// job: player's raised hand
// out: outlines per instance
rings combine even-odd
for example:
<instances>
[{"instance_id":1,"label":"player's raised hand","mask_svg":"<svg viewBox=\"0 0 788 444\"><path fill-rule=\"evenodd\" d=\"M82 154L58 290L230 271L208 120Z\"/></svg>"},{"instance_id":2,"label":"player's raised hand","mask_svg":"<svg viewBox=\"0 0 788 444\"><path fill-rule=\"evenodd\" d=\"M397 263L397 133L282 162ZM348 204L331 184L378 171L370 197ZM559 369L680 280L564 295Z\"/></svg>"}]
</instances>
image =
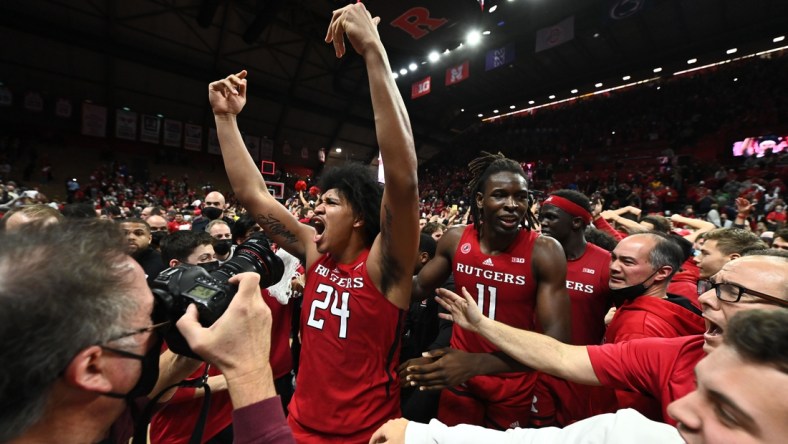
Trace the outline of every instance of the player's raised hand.
<instances>
[{"instance_id":1,"label":"player's raised hand","mask_svg":"<svg viewBox=\"0 0 788 444\"><path fill-rule=\"evenodd\" d=\"M346 52L344 36L346 36L357 53L363 56L371 49L382 44L376 27L380 21L379 17L373 18L363 3L355 3L333 11L332 18L325 39L326 43L333 43L337 57L342 57Z\"/></svg>"},{"instance_id":2,"label":"player's raised hand","mask_svg":"<svg viewBox=\"0 0 788 444\"><path fill-rule=\"evenodd\" d=\"M232 74L221 80L216 81L209 84L209 99L214 115L236 115L240 113L246 102L246 93L247 83L246 79L247 73L245 69L236 74Z\"/></svg>"}]
</instances>

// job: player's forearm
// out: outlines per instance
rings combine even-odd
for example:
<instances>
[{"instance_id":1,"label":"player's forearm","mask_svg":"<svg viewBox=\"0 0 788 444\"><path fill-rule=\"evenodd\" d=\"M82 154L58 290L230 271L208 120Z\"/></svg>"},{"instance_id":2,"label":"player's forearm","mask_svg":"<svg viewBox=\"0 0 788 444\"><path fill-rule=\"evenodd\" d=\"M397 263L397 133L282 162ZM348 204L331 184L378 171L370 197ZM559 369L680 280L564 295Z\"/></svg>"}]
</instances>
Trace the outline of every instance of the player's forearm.
<instances>
[{"instance_id":1,"label":"player's forearm","mask_svg":"<svg viewBox=\"0 0 788 444\"><path fill-rule=\"evenodd\" d=\"M514 328L485 317L479 326L479 333L506 354L527 367L576 382L595 385L599 384L590 362L587 352L584 347L568 345L548 336L533 332Z\"/></svg>"},{"instance_id":2,"label":"player's forearm","mask_svg":"<svg viewBox=\"0 0 788 444\"><path fill-rule=\"evenodd\" d=\"M226 171L232 188L242 202L248 202L248 197L256 193L261 193L269 194L262 176L247 150L237 124L236 115L214 115L217 127L217 134Z\"/></svg>"}]
</instances>

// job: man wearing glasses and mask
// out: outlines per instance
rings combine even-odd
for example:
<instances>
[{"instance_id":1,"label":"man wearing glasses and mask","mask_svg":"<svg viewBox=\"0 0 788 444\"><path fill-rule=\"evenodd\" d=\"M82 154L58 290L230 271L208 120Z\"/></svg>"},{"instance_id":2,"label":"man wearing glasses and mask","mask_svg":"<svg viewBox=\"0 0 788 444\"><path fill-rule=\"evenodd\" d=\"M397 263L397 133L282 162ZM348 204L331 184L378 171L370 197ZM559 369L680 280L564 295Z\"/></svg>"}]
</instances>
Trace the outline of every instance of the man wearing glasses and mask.
<instances>
[{"instance_id":1,"label":"man wearing glasses and mask","mask_svg":"<svg viewBox=\"0 0 788 444\"><path fill-rule=\"evenodd\" d=\"M65 222L45 227L34 223L15 233L0 233L0 442L127 442L132 433L131 415L151 396L194 371L199 363L166 352L159 360L162 327L176 328L154 316L154 298L147 285L142 269L126 252L123 235L116 224L95 220ZM235 411L236 435L240 439L292 442L279 401L275 395L268 357L271 319L269 311L259 296L259 276L247 272L229 280L240 288L225 314L208 330L199 325L196 308L190 307L176 325L195 352L223 371Z\"/></svg>"}]
</instances>

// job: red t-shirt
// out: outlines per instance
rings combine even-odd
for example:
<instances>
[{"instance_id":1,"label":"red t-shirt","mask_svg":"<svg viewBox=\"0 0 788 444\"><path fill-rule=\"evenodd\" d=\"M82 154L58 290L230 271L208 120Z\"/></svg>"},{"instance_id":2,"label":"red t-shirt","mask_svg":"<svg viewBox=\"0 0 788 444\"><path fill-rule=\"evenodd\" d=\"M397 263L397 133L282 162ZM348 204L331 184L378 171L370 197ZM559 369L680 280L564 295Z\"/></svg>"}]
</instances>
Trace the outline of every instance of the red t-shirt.
<instances>
[{"instance_id":1,"label":"red t-shirt","mask_svg":"<svg viewBox=\"0 0 788 444\"><path fill-rule=\"evenodd\" d=\"M696 387L694 369L698 362L706 355L703 350L704 340L702 334L672 338L651 338L604 345L587 347L590 360L595 373L601 384L606 387L636 392L655 398L661 405L663 421L676 426L676 422L669 417L666 409L669 404L693 391Z\"/></svg>"},{"instance_id":2,"label":"red t-shirt","mask_svg":"<svg viewBox=\"0 0 788 444\"><path fill-rule=\"evenodd\" d=\"M605 330L604 317L611 305L608 293L609 289L609 269L611 253L593 244L587 243L585 253L579 258L567 261L567 273L566 284L571 303L572 327L572 335L571 344L576 345L597 345L601 343Z\"/></svg>"},{"instance_id":3,"label":"red t-shirt","mask_svg":"<svg viewBox=\"0 0 788 444\"><path fill-rule=\"evenodd\" d=\"M289 406L290 417L311 431L316 441L325 436L336 438L368 431L367 440L374 430L388 420L400 416L399 383L396 368L399 358L399 340L405 312L394 305L374 286L367 272L366 263L369 251L365 250L350 264L339 264L328 254L321 256L308 271L301 315L301 330L302 348L300 366L296 384L297 388Z\"/></svg>"}]
</instances>

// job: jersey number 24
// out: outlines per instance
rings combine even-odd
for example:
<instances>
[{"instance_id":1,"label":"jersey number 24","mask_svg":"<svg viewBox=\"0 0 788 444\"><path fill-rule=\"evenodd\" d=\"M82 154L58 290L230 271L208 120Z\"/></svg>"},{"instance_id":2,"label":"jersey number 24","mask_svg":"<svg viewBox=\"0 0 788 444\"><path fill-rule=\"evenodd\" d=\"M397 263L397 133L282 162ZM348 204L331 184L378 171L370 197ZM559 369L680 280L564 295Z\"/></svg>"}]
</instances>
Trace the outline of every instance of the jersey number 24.
<instances>
[{"instance_id":1,"label":"jersey number 24","mask_svg":"<svg viewBox=\"0 0 788 444\"><path fill-rule=\"evenodd\" d=\"M332 287L326 284L320 284L316 290L318 294L325 294L324 300L315 299L311 305L309 317L307 323L308 326L322 330L324 325L325 319L316 319L317 311L324 311L330 307L330 314L340 318L339 338L347 338L347 322L350 316L350 312L348 308L349 292L345 291L341 294Z\"/></svg>"}]
</instances>

